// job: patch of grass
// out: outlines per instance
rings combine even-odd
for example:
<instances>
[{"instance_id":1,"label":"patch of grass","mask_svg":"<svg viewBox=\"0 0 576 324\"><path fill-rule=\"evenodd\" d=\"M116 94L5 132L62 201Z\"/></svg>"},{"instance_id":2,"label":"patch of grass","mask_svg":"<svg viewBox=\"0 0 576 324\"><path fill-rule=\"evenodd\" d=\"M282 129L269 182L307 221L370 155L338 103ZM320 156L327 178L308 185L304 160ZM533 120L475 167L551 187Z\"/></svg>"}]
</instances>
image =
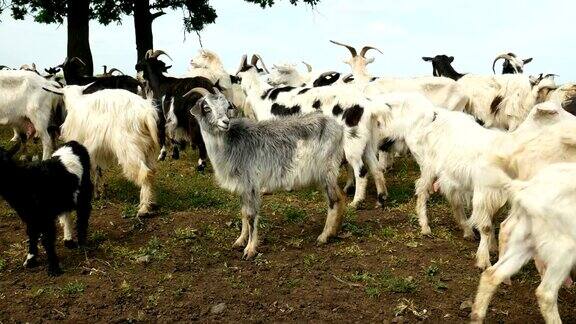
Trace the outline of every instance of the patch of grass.
<instances>
[{"instance_id":1,"label":"patch of grass","mask_svg":"<svg viewBox=\"0 0 576 324\"><path fill-rule=\"evenodd\" d=\"M404 204L410 201L414 195L414 187L413 182L409 181L404 181L400 182L396 182L393 186L388 187L388 198L387 198L389 206L395 206Z\"/></svg>"},{"instance_id":2,"label":"patch of grass","mask_svg":"<svg viewBox=\"0 0 576 324\"><path fill-rule=\"evenodd\" d=\"M439 274L440 270L438 266L436 264L432 264L425 270L425 274L430 278L431 278Z\"/></svg>"},{"instance_id":3,"label":"patch of grass","mask_svg":"<svg viewBox=\"0 0 576 324\"><path fill-rule=\"evenodd\" d=\"M339 251L336 252L336 255L342 256L344 255L353 256L357 257L366 255L365 251L361 249L356 243L353 244L344 248Z\"/></svg>"},{"instance_id":4,"label":"patch of grass","mask_svg":"<svg viewBox=\"0 0 576 324\"><path fill-rule=\"evenodd\" d=\"M292 223L300 223L304 221L307 217L307 213L304 210L290 206L286 207L283 212L285 220Z\"/></svg>"},{"instance_id":5,"label":"patch of grass","mask_svg":"<svg viewBox=\"0 0 576 324\"><path fill-rule=\"evenodd\" d=\"M365 289L366 294L371 298L375 298L380 296L381 292L379 287L375 286L369 286L365 287Z\"/></svg>"},{"instance_id":6,"label":"patch of grass","mask_svg":"<svg viewBox=\"0 0 576 324\"><path fill-rule=\"evenodd\" d=\"M107 240L107 235L104 231L100 230L96 230L91 233L89 239L90 244L93 245L97 246L101 244L105 241Z\"/></svg>"},{"instance_id":7,"label":"patch of grass","mask_svg":"<svg viewBox=\"0 0 576 324\"><path fill-rule=\"evenodd\" d=\"M299 248L301 247L304 240L300 238L291 238L285 243L289 246L296 247L294 248Z\"/></svg>"},{"instance_id":8,"label":"patch of grass","mask_svg":"<svg viewBox=\"0 0 576 324\"><path fill-rule=\"evenodd\" d=\"M319 259L318 258L315 254L308 254L304 256L303 261L303 262L306 267L310 267L316 263L317 263Z\"/></svg>"},{"instance_id":9,"label":"patch of grass","mask_svg":"<svg viewBox=\"0 0 576 324\"><path fill-rule=\"evenodd\" d=\"M176 240L186 242L184 243L189 243L193 241L197 238L197 230L190 227L187 227L183 228L178 228L174 230L174 236Z\"/></svg>"},{"instance_id":10,"label":"patch of grass","mask_svg":"<svg viewBox=\"0 0 576 324\"><path fill-rule=\"evenodd\" d=\"M393 228L389 226L388 226L381 229L380 234L383 237L389 240L393 240L398 235L397 231Z\"/></svg>"},{"instance_id":11,"label":"patch of grass","mask_svg":"<svg viewBox=\"0 0 576 324\"><path fill-rule=\"evenodd\" d=\"M70 282L64 285L61 290L63 294L72 295L79 294L84 292L86 287L85 284L78 281L73 281L75 282Z\"/></svg>"},{"instance_id":12,"label":"patch of grass","mask_svg":"<svg viewBox=\"0 0 576 324\"><path fill-rule=\"evenodd\" d=\"M397 277L391 274L386 271L384 271L379 274L378 280L381 286L385 288L387 291L395 293L411 293L417 290L418 286L414 278L410 276L408 277Z\"/></svg>"},{"instance_id":13,"label":"patch of grass","mask_svg":"<svg viewBox=\"0 0 576 324\"><path fill-rule=\"evenodd\" d=\"M162 260L166 258L168 254L167 252L163 250L163 246L159 239L155 236L153 238L148 241L146 245L139 250L137 254L142 256L145 255L150 256L151 259L158 260Z\"/></svg>"},{"instance_id":14,"label":"patch of grass","mask_svg":"<svg viewBox=\"0 0 576 324\"><path fill-rule=\"evenodd\" d=\"M7 267L7 263L5 259L4 258L0 258L0 271L2 271Z\"/></svg>"}]
</instances>

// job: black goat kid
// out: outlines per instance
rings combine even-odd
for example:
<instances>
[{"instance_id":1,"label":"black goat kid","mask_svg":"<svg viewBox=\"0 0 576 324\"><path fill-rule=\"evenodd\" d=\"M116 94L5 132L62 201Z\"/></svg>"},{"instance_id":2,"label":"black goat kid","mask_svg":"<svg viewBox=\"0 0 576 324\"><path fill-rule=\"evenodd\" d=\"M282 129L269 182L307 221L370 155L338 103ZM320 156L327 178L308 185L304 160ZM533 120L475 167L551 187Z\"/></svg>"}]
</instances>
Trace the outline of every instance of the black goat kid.
<instances>
[{"instance_id":1,"label":"black goat kid","mask_svg":"<svg viewBox=\"0 0 576 324\"><path fill-rule=\"evenodd\" d=\"M18 144L8 151L0 147L0 194L17 213L25 224L29 241L28 254L23 266L31 268L37 265L38 242L40 238L47 255L49 275L58 275L62 273L55 250L56 230L56 219L61 216L65 220L69 219L67 213L75 210L77 214L77 222L76 226L79 245L85 245L93 192L93 185L90 178L90 157L85 147L73 141L65 144L52 155L51 159L33 163L21 165L11 159L18 149ZM65 238L70 240L64 242L68 248L75 247L75 243L71 239L69 222L64 221Z\"/></svg>"}]
</instances>

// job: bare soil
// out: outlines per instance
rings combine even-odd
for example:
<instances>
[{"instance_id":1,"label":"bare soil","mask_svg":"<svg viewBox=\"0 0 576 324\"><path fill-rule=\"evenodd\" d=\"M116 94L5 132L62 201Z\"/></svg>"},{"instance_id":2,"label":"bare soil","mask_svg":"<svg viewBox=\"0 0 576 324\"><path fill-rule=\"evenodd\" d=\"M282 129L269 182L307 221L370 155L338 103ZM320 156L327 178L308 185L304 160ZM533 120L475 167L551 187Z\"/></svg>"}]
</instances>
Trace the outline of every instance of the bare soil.
<instances>
[{"instance_id":1,"label":"bare soil","mask_svg":"<svg viewBox=\"0 0 576 324\"><path fill-rule=\"evenodd\" d=\"M194 170L190 155L179 160L160 163L158 185L161 210L153 217L140 220L133 217L139 191L119 177L117 170L107 172L108 185L105 196L95 201L90 226L91 235L88 249L68 251L59 240L57 248L64 274L55 278L46 276L45 265L30 270L22 267L26 252L25 228L18 218L4 203L0 201L0 323L58 321L75 322L163 322L186 321L219 322L391 322L467 322L470 310L463 302L473 301L480 273L473 263L477 242L464 240L444 201L436 196L429 205L433 237L421 237L414 215L413 182L417 174L417 167L409 158L400 160L389 176L390 198L386 209L349 211L340 237L323 246L315 246L323 225L325 209L322 194L312 190L266 196L262 213L263 217L259 255L254 261L242 261L242 252L230 248L239 232L238 199L216 188L209 169L203 176ZM534 294L540 278L530 264L513 278L511 286L501 285L490 306L487 322L525 323L542 322ZM576 288L562 288L559 296L561 316L566 323L576 322ZM366 206L373 207L375 194L371 192Z\"/></svg>"}]
</instances>

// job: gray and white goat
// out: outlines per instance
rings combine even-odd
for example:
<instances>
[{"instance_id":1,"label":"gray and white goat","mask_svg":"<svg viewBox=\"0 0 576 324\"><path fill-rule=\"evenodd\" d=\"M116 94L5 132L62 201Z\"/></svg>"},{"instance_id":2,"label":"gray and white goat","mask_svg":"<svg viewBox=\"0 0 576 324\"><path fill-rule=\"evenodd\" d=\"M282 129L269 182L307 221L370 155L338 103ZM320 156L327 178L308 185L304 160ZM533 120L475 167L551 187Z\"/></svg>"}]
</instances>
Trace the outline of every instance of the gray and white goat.
<instances>
[{"instance_id":1,"label":"gray and white goat","mask_svg":"<svg viewBox=\"0 0 576 324\"><path fill-rule=\"evenodd\" d=\"M203 88L194 88L189 94L196 92L205 96L190 110L199 123L210 160L213 166L217 181L221 187L241 196L242 204L242 231L235 243L235 247L244 247L244 257L250 259L257 255L258 235L258 222L262 191L289 190L316 185L326 193L329 207L324 230L317 240L321 244L325 243L340 230L346 200L337 183L340 165L344 156L343 147L344 132L341 126L333 119L318 113L259 122L244 118L235 118L236 111L223 94L216 89L213 95Z\"/></svg>"}]
</instances>

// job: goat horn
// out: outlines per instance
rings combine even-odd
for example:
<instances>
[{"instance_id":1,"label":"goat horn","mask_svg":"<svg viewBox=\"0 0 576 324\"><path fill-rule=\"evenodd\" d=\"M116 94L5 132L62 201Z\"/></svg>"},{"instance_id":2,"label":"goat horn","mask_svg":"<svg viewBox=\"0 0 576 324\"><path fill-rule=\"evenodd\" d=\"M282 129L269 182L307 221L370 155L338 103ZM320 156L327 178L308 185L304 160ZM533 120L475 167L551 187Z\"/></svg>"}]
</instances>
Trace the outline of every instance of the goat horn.
<instances>
[{"instance_id":1,"label":"goat horn","mask_svg":"<svg viewBox=\"0 0 576 324\"><path fill-rule=\"evenodd\" d=\"M144 59L146 59L150 58L151 54L152 56L153 51L154 50L151 49L147 50L144 56Z\"/></svg>"},{"instance_id":2,"label":"goat horn","mask_svg":"<svg viewBox=\"0 0 576 324\"><path fill-rule=\"evenodd\" d=\"M70 60L73 61L75 60L78 61L83 65L86 66L86 64L81 59L77 57L74 57Z\"/></svg>"},{"instance_id":3,"label":"goat horn","mask_svg":"<svg viewBox=\"0 0 576 324\"><path fill-rule=\"evenodd\" d=\"M313 70L311 65L304 61L301 62L306 66L308 72L312 72L312 70Z\"/></svg>"},{"instance_id":4,"label":"goat horn","mask_svg":"<svg viewBox=\"0 0 576 324\"><path fill-rule=\"evenodd\" d=\"M495 70L495 66L496 62L500 59L504 59L509 61L514 60L514 57L512 55L508 54L501 54L497 56L493 62L493 66L492 67L494 74L496 74ZM513 65L514 70L517 72L518 72L515 65Z\"/></svg>"},{"instance_id":5,"label":"goat horn","mask_svg":"<svg viewBox=\"0 0 576 324\"><path fill-rule=\"evenodd\" d=\"M269 74L270 73L265 64L262 58L259 54L253 54L252 60L254 63L254 57L256 57L256 63L252 64L255 66L256 66L257 61L260 61L265 72Z\"/></svg>"},{"instance_id":6,"label":"goat horn","mask_svg":"<svg viewBox=\"0 0 576 324\"><path fill-rule=\"evenodd\" d=\"M0 70L4 70L5 69L10 70L10 68L9 67L4 65L0 65Z\"/></svg>"},{"instance_id":7,"label":"goat horn","mask_svg":"<svg viewBox=\"0 0 576 324\"><path fill-rule=\"evenodd\" d=\"M346 47L350 52L353 58L357 56L357 52L355 48L349 45L344 44L339 42L333 41L335 40L330 40L330 42L332 42L334 44Z\"/></svg>"},{"instance_id":8,"label":"goat horn","mask_svg":"<svg viewBox=\"0 0 576 324\"><path fill-rule=\"evenodd\" d=\"M241 61L238 69L236 74L238 74L242 69L244 67L247 65L247 56L248 55L244 54L241 59Z\"/></svg>"},{"instance_id":9,"label":"goat horn","mask_svg":"<svg viewBox=\"0 0 576 324\"><path fill-rule=\"evenodd\" d=\"M383 52L377 48L376 47L368 46L364 46L361 50L359 55L362 57L365 57L365 55L368 51L372 49L377 51L381 54L383 54Z\"/></svg>"},{"instance_id":10,"label":"goat horn","mask_svg":"<svg viewBox=\"0 0 576 324\"><path fill-rule=\"evenodd\" d=\"M547 74L543 77L546 78L551 76L554 77L558 77L559 75L551 73L549 74Z\"/></svg>"},{"instance_id":11,"label":"goat horn","mask_svg":"<svg viewBox=\"0 0 576 324\"><path fill-rule=\"evenodd\" d=\"M126 75L123 72L115 68L113 68L109 70L107 74L110 75L114 74L112 73L114 72L118 72L122 75Z\"/></svg>"},{"instance_id":12,"label":"goat horn","mask_svg":"<svg viewBox=\"0 0 576 324\"><path fill-rule=\"evenodd\" d=\"M196 87L187 92L183 97L187 97L193 93L197 93L204 97L210 94L211 94L207 89L200 87Z\"/></svg>"},{"instance_id":13,"label":"goat horn","mask_svg":"<svg viewBox=\"0 0 576 324\"><path fill-rule=\"evenodd\" d=\"M173 61L173 60L167 53L162 50L155 50L151 52L150 57L158 59L157 58L161 55L166 55L169 59Z\"/></svg>"}]
</instances>

